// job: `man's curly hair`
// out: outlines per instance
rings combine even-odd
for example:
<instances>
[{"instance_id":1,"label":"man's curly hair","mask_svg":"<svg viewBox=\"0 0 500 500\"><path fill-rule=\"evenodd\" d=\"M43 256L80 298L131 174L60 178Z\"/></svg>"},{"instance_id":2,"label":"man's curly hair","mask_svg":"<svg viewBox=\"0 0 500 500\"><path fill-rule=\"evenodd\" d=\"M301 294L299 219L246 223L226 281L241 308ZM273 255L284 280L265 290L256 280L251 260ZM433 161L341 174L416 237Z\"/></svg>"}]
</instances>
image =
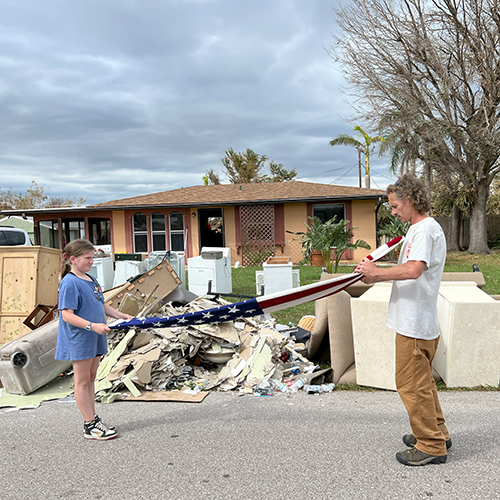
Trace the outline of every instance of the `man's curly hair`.
<instances>
[{"instance_id":1,"label":"man's curly hair","mask_svg":"<svg viewBox=\"0 0 500 500\"><path fill-rule=\"evenodd\" d=\"M388 186L385 193L389 194L394 193L399 199L404 200L408 199L412 205L420 214L424 214L430 211L431 207L430 195L423 181L410 174L403 174L395 183Z\"/></svg>"}]
</instances>

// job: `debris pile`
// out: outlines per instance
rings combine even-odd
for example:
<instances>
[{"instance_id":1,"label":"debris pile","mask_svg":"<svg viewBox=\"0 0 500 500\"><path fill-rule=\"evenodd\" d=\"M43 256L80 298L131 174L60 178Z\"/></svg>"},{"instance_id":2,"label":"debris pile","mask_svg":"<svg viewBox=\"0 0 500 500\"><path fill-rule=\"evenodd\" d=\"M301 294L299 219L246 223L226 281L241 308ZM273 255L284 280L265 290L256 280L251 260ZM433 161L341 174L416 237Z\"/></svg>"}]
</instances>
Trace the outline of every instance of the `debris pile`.
<instances>
[{"instance_id":1,"label":"debris pile","mask_svg":"<svg viewBox=\"0 0 500 500\"><path fill-rule=\"evenodd\" d=\"M224 391L237 390L243 393L254 393L258 395L271 395L273 390L288 392L291 385L300 379L303 384L328 382L332 377L331 369L321 370L303 356L304 346L292 335L297 329L278 331L274 320L269 315L216 324L135 330L113 330L108 336L109 353L101 361L96 380L96 398L102 402L110 402L118 398L123 400L127 394L137 397L146 391L160 392L177 389L190 391L194 393L215 389ZM154 316L172 316L211 308L230 303L218 297L212 299L196 298L188 304L177 307L170 302L155 310Z\"/></svg>"}]
</instances>

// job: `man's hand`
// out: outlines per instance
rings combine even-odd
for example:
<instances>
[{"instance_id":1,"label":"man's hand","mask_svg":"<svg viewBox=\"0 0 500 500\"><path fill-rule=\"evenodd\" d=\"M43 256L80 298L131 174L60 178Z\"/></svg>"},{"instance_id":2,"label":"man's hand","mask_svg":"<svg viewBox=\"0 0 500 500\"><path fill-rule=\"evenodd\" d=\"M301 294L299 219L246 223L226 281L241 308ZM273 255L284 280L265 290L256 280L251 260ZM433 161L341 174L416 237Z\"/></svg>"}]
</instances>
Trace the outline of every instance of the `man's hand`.
<instances>
[{"instance_id":1,"label":"man's hand","mask_svg":"<svg viewBox=\"0 0 500 500\"><path fill-rule=\"evenodd\" d=\"M353 271L364 275L365 276L372 276L377 272L377 268L375 264L370 259L364 258L356 267Z\"/></svg>"},{"instance_id":2,"label":"man's hand","mask_svg":"<svg viewBox=\"0 0 500 500\"><path fill-rule=\"evenodd\" d=\"M354 270L355 273L359 273L364 275L361 281L366 284L372 284L378 281L374 276L378 269L375 264L370 259L364 258L356 267Z\"/></svg>"}]
</instances>

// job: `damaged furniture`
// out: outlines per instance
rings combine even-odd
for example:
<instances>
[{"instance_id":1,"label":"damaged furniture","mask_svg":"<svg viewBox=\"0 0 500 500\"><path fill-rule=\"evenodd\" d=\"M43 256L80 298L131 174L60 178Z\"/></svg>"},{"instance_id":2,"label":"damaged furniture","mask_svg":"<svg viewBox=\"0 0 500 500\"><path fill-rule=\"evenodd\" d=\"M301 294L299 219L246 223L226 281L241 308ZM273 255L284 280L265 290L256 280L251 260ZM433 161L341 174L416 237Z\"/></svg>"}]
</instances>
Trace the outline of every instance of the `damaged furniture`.
<instances>
[{"instance_id":1,"label":"damaged furniture","mask_svg":"<svg viewBox=\"0 0 500 500\"><path fill-rule=\"evenodd\" d=\"M0 271L2 278L0 286L0 344L9 342L32 331L24 322L39 304L52 306L57 304L60 250L39 246L1 246L0 251ZM35 323L40 318L31 318Z\"/></svg>"},{"instance_id":2,"label":"damaged furniture","mask_svg":"<svg viewBox=\"0 0 500 500\"><path fill-rule=\"evenodd\" d=\"M316 321L309 340L306 344L309 359L324 362L330 361L334 372L334 383L356 384L392 390L396 389L394 379L394 332L385 326L385 319L393 282L378 283L374 285L369 285L359 282L343 291L315 302ZM480 290L486 284L482 272L443 273L442 288L446 285L461 285L463 280L473 287L475 293L480 293L482 298L489 303L491 309L495 300ZM475 379L474 385L490 384L491 378L484 375ZM443 366L440 370L435 369L434 374L435 378L442 378L447 382L446 372ZM490 314L489 321L492 329L496 329L496 321ZM321 280L330 279L339 275L321 274ZM497 386L500 371L494 368L492 377L496 377ZM440 327L444 328L444 315L440 313ZM440 299L442 304L446 303L444 294ZM459 370L460 363L453 363L454 367ZM435 366L438 366L438 355L436 354ZM473 382L469 377L466 387ZM460 381L466 382L464 373ZM491 345L496 346L496 342L490 341ZM457 375L455 370L451 379ZM447 310L454 309L448 305ZM489 359L500 359L500 356ZM476 373L479 367L471 372Z\"/></svg>"},{"instance_id":3,"label":"damaged furniture","mask_svg":"<svg viewBox=\"0 0 500 500\"><path fill-rule=\"evenodd\" d=\"M104 294L106 304L118 310L125 312L134 316L140 312L137 303L137 299L142 299L147 296L158 301L155 305L157 305L169 294L175 291L182 283L182 282L166 259L153 268L121 286L114 288ZM128 306L121 302L129 302Z\"/></svg>"},{"instance_id":4,"label":"damaged furniture","mask_svg":"<svg viewBox=\"0 0 500 500\"><path fill-rule=\"evenodd\" d=\"M352 330L352 322L350 312L350 304L351 296L344 290L328 297L315 301L316 321L309 340L306 344L309 359L321 362L330 361L333 372L333 383L338 384L356 384L356 375L354 363L355 359ZM328 279L332 276L328 274L328 278L321 279Z\"/></svg>"}]
</instances>

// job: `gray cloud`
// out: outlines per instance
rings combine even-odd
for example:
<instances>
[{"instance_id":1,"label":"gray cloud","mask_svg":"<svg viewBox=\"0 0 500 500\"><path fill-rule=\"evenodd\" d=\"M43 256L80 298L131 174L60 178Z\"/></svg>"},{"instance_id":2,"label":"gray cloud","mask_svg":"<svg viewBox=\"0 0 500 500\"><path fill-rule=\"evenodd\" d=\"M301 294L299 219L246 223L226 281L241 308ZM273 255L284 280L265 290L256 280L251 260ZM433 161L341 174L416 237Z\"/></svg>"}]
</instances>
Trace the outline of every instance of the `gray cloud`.
<instances>
[{"instance_id":1,"label":"gray cloud","mask_svg":"<svg viewBox=\"0 0 500 500\"><path fill-rule=\"evenodd\" d=\"M229 146L238 151L250 148L289 168L295 168L302 180L328 183L340 178L339 184L357 185L357 152L343 147L330 148L327 141L340 133L351 133L353 125L346 120L352 113L339 89L344 83L339 69L325 51L335 28L332 2L324 0L204 0L93 0L66 2L55 0L0 0L0 122L1 132L0 165L0 189L26 190L32 180L51 189L48 194L83 197L93 203L202 183L202 175L211 168L222 173L221 157ZM374 187L388 184L386 161L374 163Z\"/></svg>"}]
</instances>

